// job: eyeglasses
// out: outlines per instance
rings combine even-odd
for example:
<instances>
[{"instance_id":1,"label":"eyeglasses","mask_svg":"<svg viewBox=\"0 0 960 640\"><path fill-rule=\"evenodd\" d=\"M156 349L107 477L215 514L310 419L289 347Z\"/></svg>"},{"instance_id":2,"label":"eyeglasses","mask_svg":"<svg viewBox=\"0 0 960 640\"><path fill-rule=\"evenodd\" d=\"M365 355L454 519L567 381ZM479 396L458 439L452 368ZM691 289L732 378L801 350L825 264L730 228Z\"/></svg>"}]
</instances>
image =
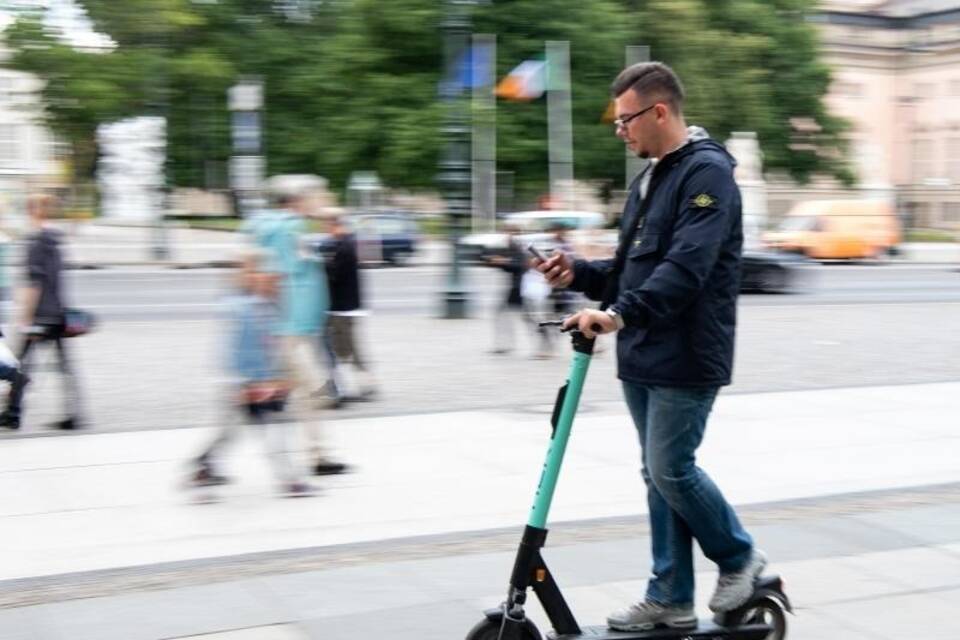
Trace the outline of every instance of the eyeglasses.
<instances>
[{"instance_id":1,"label":"eyeglasses","mask_svg":"<svg viewBox=\"0 0 960 640\"><path fill-rule=\"evenodd\" d=\"M628 116L615 119L613 123L617 129L625 129L629 122L637 118L655 107L657 103L656 103L644 109Z\"/></svg>"}]
</instances>

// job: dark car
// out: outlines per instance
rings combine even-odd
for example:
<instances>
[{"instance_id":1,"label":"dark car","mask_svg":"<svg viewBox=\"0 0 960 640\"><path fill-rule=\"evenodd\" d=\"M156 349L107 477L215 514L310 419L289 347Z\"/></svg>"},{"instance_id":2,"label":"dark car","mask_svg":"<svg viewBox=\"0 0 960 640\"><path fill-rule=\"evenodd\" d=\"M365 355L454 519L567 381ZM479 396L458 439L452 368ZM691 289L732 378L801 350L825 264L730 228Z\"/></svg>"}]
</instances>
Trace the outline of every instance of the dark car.
<instances>
[{"instance_id":1,"label":"dark car","mask_svg":"<svg viewBox=\"0 0 960 640\"><path fill-rule=\"evenodd\" d=\"M803 257L788 253L755 248L743 250L741 285L741 292L788 293L796 288L799 277L800 269L807 261Z\"/></svg>"},{"instance_id":2,"label":"dark car","mask_svg":"<svg viewBox=\"0 0 960 640\"><path fill-rule=\"evenodd\" d=\"M387 211L373 213L353 214L346 217L356 237L358 256L361 266L390 265L403 265L417 252L418 227L413 217L402 212ZM329 236L325 234L318 234L311 237L310 241L320 253L326 256L332 252L332 245Z\"/></svg>"},{"instance_id":3,"label":"dark car","mask_svg":"<svg viewBox=\"0 0 960 640\"><path fill-rule=\"evenodd\" d=\"M415 254L417 247L418 226L411 216L397 212L383 212L379 213L361 214L351 216L351 223L358 240L358 252L361 264L381 264L400 265L405 263Z\"/></svg>"}]
</instances>

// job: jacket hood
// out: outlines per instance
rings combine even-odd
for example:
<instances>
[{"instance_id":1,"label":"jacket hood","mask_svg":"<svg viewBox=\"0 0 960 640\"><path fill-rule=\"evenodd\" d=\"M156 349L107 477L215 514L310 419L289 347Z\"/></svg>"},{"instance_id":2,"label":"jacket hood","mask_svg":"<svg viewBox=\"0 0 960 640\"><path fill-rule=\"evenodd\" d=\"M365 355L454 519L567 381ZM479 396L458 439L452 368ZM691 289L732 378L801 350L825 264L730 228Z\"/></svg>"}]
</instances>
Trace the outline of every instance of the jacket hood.
<instances>
[{"instance_id":1,"label":"jacket hood","mask_svg":"<svg viewBox=\"0 0 960 640\"><path fill-rule=\"evenodd\" d=\"M665 157L675 161L695 151L708 150L712 150L716 152L728 162L732 170L737 164L736 159L728 152L725 146L710 137L708 132L703 127L697 126L688 126L688 137L682 146L670 153Z\"/></svg>"}]
</instances>

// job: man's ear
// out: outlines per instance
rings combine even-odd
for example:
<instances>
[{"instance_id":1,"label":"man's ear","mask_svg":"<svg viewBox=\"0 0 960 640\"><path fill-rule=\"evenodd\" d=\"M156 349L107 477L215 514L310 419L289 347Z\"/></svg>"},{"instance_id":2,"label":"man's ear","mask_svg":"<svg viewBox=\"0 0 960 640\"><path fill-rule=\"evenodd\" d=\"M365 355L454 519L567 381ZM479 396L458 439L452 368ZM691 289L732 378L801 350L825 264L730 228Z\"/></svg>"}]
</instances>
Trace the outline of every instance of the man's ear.
<instances>
[{"instance_id":1,"label":"man's ear","mask_svg":"<svg viewBox=\"0 0 960 640\"><path fill-rule=\"evenodd\" d=\"M656 112L657 120L662 122L666 120L670 112L670 108L667 104L662 102L657 102L654 107L654 111Z\"/></svg>"}]
</instances>

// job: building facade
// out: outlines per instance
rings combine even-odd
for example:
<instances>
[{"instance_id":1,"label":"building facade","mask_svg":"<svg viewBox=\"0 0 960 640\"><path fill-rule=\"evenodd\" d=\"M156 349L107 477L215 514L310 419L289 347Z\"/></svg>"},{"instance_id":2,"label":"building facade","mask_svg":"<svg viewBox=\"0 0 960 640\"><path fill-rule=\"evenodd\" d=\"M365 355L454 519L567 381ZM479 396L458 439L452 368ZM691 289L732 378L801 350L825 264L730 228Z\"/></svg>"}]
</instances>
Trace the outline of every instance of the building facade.
<instances>
[{"instance_id":1,"label":"building facade","mask_svg":"<svg viewBox=\"0 0 960 640\"><path fill-rule=\"evenodd\" d=\"M42 106L39 97L40 81L32 75L2 67L3 61L10 54L0 44L0 215L11 210L16 211L25 193L32 189L59 184L63 168L57 158L54 138L41 121Z\"/></svg>"},{"instance_id":2,"label":"building facade","mask_svg":"<svg viewBox=\"0 0 960 640\"><path fill-rule=\"evenodd\" d=\"M960 1L930 0L848 0L823 2L819 13L810 19L820 27L823 59L833 68L833 81L826 101L832 112L851 121L850 143L851 157L859 178L858 191L873 194L889 193L910 226L960 230ZM814 185L815 189L830 191L829 185Z\"/></svg>"}]
</instances>

